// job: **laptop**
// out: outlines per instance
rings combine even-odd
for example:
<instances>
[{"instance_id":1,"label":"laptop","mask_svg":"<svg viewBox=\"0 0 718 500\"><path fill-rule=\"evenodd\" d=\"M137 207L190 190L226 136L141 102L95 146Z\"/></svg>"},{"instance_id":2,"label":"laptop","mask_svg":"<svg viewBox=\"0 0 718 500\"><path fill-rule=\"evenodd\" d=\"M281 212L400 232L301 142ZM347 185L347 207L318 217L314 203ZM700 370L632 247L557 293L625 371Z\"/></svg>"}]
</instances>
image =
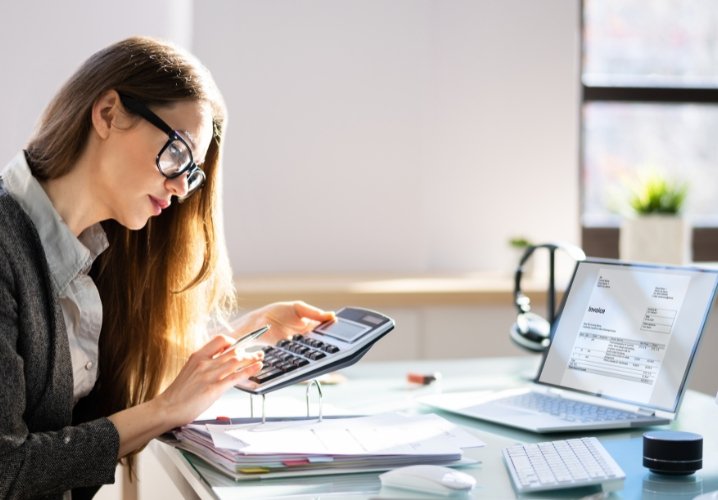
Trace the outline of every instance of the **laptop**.
<instances>
[{"instance_id":1,"label":"laptop","mask_svg":"<svg viewBox=\"0 0 718 500\"><path fill-rule=\"evenodd\" d=\"M675 418L685 391L688 377L718 287L718 270L681 266L656 265L609 260L589 259L578 262L564 298L560 313L552 327L551 340L533 384L528 387L487 393L441 394L420 399L421 403L450 412L539 433L626 428L665 424Z\"/></svg>"}]
</instances>

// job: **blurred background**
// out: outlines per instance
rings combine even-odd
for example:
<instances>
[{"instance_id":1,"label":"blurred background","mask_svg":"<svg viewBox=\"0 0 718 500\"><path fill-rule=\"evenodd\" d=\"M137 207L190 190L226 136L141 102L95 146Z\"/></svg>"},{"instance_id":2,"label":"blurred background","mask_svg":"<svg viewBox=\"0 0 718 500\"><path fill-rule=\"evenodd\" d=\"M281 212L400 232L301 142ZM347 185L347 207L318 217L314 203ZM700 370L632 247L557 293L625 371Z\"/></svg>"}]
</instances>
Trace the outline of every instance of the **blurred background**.
<instances>
[{"instance_id":1,"label":"blurred background","mask_svg":"<svg viewBox=\"0 0 718 500\"><path fill-rule=\"evenodd\" d=\"M0 2L0 63L3 70L0 97L0 165L24 146L46 104L69 75L96 50L128 36L140 34L168 39L192 51L212 71L230 109L224 159L224 200L226 236L242 307L248 309L272 300L302 298L328 309L350 304L376 308L395 317L398 328L366 356L375 360L529 355L509 342L508 331L515 318L512 276L522 250L511 247L512 240L572 242L592 256L618 257L620 227L626 216L626 186L648 167L689 186L682 214L688 222L692 262L718 261L718 141L713 140L718 120L718 4L709 0L530 0L251 0L47 1ZM718 352L715 321L711 319L690 386L711 394L718 388L710 363ZM532 276L526 276L525 289L542 315L545 307L545 258L537 256ZM573 264L559 257L559 281L565 283Z\"/></svg>"}]
</instances>

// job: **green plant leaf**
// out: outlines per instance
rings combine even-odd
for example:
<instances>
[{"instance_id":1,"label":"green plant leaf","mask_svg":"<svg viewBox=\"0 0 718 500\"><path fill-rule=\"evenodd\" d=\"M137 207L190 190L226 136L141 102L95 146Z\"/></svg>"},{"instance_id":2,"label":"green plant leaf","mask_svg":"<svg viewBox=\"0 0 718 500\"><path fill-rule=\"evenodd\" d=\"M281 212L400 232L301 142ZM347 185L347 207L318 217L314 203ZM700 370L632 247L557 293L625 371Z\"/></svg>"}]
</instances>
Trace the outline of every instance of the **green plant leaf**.
<instances>
[{"instance_id":1,"label":"green plant leaf","mask_svg":"<svg viewBox=\"0 0 718 500\"><path fill-rule=\"evenodd\" d=\"M636 213L641 215L652 214L676 214L680 213L686 198L687 192L687 185L682 182L672 181L655 172L646 176L632 191L629 198L629 203L631 207Z\"/></svg>"},{"instance_id":2,"label":"green plant leaf","mask_svg":"<svg viewBox=\"0 0 718 500\"><path fill-rule=\"evenodd\" d=\"M513 237L509 239L509 245L514 248L525 248L531 245L531 241L524 237Z\"/></svg>"}]
</instances>

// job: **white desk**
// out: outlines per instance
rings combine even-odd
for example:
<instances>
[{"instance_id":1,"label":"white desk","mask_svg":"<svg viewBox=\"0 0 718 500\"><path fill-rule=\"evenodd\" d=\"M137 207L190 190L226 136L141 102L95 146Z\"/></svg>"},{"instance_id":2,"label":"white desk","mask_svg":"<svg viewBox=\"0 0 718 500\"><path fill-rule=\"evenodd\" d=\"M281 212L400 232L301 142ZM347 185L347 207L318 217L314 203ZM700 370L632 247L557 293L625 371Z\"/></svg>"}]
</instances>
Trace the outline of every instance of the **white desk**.
<instances>
[{"instance_id":1,"label":"white desk","mask_svg":"<svg viewBox=\"0 0 718 500\"><path fill-rule=\"evenodd\" d=\"M394 410L404 410L423 413L431 410L416 403L417 397L441 391L452 392L513 386L525 383L525 376L534 372L539 358L514 358L438 361L371 363L361 362L342 372L349 380L339 385L323 386L325 414L331 405L355 413L372 413ZM692 476L671 478L654 475L641 466L642 430L593 432L604 444L628 475L623 489L610 498L691 499L699 493L718 489L718 410L711 397L690 390L686 395L679 417L669 428L701 433L704 437L704 468ZM404 497L398 490L382 490L377 475L372 473L251 481L238 483L207 468L190 464L180 452L162 443L154 442L150 447L182 492L202 498L286 498L299 499L420 498L408 491ZM448 414L441 415L472 430L487 446L467 451L466 456L483 461L482 465L464 470L475 476L478 483L472 498L511 498L516 497L501 457L500 449L516 441L529 442L562 438L568 435L538 435ZM267 395L267 407L271 408L272 399L283 400L290 398L297 400L294 409L301 414L304 410L305 386L299 385ZM405 381L407 371L427 373L440 371L444 377L440 383L424 387L413 387ZM231 416L249 416L248 396L238 391L232 391L223 398L223 403L238 410ZM539 498L579 498L601 491L593 487L532 495Z\"/></svg>"}]
</instances>

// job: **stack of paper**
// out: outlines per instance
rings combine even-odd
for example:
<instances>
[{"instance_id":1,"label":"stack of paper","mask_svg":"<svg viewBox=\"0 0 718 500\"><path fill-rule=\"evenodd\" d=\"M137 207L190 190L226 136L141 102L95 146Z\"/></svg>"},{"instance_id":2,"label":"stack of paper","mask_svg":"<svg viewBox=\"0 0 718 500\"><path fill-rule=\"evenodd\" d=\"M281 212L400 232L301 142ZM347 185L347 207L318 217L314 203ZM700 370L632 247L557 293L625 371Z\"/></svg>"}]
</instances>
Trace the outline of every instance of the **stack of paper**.
<instances>
[{"instance_id":1,"label":"stack of paper","mask_svg":"<svg viewBox=\"0 0 718 500\"><path fill-rule=\"evenodd\" d=\"M191 424L176 432L176 446L196 454L218 469L238 480L274 477L386 470L398 466L412 464L436 464L451 465L472 462L463 459L463 449L485 445L478 438L434 414L410 416L391 413L372 416L337 418L285 420L227 425L213 424Z\"/></svg>"}]
</instances>

